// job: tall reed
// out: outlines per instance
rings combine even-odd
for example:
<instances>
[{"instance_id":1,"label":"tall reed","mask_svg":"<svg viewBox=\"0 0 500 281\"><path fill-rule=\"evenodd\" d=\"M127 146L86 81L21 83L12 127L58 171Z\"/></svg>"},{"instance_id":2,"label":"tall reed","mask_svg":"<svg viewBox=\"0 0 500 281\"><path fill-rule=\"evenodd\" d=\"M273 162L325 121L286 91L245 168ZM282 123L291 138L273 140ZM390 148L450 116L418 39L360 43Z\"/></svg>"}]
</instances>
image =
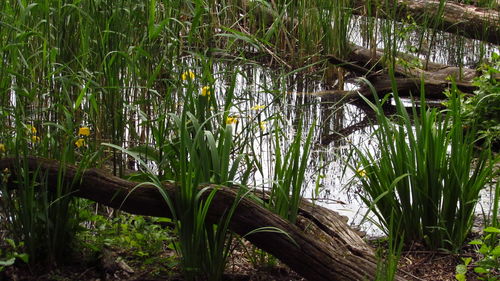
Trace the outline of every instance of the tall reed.
<instances>
[{"instance_id":1,"label":"tall reed","mask_svg":"<svg viewBox=\"0 0 500 281\"><path fill-rule=\"evenodd\" d=\"M456 96L456 89L454 86L450 99L452 105L448 111L441 113L434 109L426 109L424 92L421 93L421 108L417 111L414 106L412 115L408 114L399 97L394 95L398 115L391 119L383 114L382 104L376 99L375 104L365 99L376 113L379 129L374 133L379 145L379 155L364 149L355 148L367 176L359 176L364 190L363 200L375 214L386 232L388 231L391 220L401 221L401 227L398 236L404 237L406 242L423 241L432 249L442 248L455 250L461 247L472 226L474 210L480 191L491 178L492 172L492 163L488 149L475 154L475 132L464 132L460 115L460 101Z\"/></svg>"},{"instance_id":2,"label":"tall reed","mask_svg":"<svg viewBox=\"0 0 500 281\"><path fill-rule=\"evenodd\" d=\"M275 122L274 138L275 152L274 162L273 179L268 208L293 223L295 223L303 191L304 180L312 142L313 131L315 127L315 122L310 128L304 142L302 140L302 121L299 122L298 128L292 141L283 155L281 151L285 149L284 145L280 139L282 132Z\"/></svg>"},{"instance_id":3,"label":"tall reed","mask_svg":"<svg viewBox=\"0 0 500 281\"><path fill-rule=\"evenodd\" d=\"M7 221L8 234L17 242L23 242L31 264L44 264L50 267L68 261L68 255L72 254L72 246L80 221L76 205L71 195L73 183L67 183L63 181L65 173L65 165L80 161L79 172L93 163L92 159L95 154L88 151L79 154L74 144L76 137L72 129L68 130L60 124L44 124L37 129L31 125L22 124L24 119L22 113L23 103L18 100L14 116L16 124L12 140L6 146L7 154L18 159L13 171L3 171L5 179L2 183L0 200L4 217ZM59 158L60 164L57 176L58 180L49 182L46 171L38 169L32 171L28 166L28 157L34 155ZM16 173L16 189L6 185L10 173ZM58 153L50 153L48 146L54 142L59 142L60 148ZM53 125L58 129L50 134L41 134Z\"/></svg>"}]
</instances>

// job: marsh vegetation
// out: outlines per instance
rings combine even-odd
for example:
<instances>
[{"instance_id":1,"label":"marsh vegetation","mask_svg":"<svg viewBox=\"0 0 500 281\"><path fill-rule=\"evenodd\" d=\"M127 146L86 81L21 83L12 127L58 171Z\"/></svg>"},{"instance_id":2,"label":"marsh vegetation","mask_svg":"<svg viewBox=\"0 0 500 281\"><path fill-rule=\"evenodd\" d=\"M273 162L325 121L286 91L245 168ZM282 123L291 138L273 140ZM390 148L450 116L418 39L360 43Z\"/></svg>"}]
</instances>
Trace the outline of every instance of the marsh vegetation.
<instances>
[{"instance_id":1,"label":"marsh vegetation","mask_svg":"<svg viewBox=\"0 0 500 281\"><path fill-rule=\"evenodd\" d=\"M457 279L499 280L499 216L498 149L500 141L500 64L498 37L500 18L498 1L429 1L427 12L397 0L217 0L151 0L147 1L111 0L4 0L0 4L0 281L19 277L36 280L87 278L87 268L94 268L100 278L137 280L144 278L199 280L237 279L228 263L237 256L256 268L277 265L279 259L305 278L321 280L398 280L414 278L396 270L401 253L419 244L422 250L461 256L466 247L473 259L460 259L450 276ZM310 261L323 244L343 236L334 231L350 228L340 217L321 209L328 219L318 219L314 206L322 206L349 217L348 223L372 234L384 234L376 256L355 233L351 245L327 244L324 263ZM242 229L245 208L255 210L255 220L268 213L270 223L251 229ZM78 263L84 268L79 277L57 276L57 267ZM460 8L470 12L469 25L457 29L450 14ZM274 249L273 245L287 245L289 250L312 249L303 265L284 249ZM476 233L471 232L476 217L482 217L479 228L484 235L467 246ZM316 231L307 224L312 221L327 227ZM126 196L119 193L120 184L130 187ZM336 250L347 249L343 259ZM127 201L140 203L130 207Z\"/></svg>"}]
</instances>

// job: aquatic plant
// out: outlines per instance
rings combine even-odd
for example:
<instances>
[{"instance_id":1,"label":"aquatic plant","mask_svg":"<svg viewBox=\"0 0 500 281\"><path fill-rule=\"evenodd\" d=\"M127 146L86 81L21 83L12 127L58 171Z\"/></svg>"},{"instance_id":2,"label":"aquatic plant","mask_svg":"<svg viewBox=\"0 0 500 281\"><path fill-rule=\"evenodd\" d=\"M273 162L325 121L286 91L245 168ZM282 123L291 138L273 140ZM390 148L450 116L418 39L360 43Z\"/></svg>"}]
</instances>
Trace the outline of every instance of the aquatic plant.
<instances>
[{"instance_id":1,"label":"aquatic plant","mask_svg":"<svg viewBox=\"0 0 500 281\"><path fill-rule=\"evenodd\" d=\"M79 218L78 207L70 195L72 191L72 183L54 182L48 183L46 172L41 169L31 173L28 165L29 157L35 155L44 155L48 154L47 144L52 142L62 135L66 135L65 142L61 143L60 152L56 155L61 161L62 165L75 162L75 148L71 138L64 132L50 136L45 135L41 141L39 136L36 144L28 145L33 134L41 132L32 127L27 132L21 122L22 118L16 118L17 124L14 138L10 144L13 152L8 154L18 159L17 165L11 170L2 171L0 187L0 198L2 217L6 222L2 224L17 244L23 244L24 251L30 258L30 263L37 263L46 264L50 267L68 261L67 257L72 251L72 244L79 227ZM81 159L79 167L83 170L92 162L93 153L86 153ZM12 173L16 174L17 180L15 184L16 188L8 188L7 184ZM63 178L66 170L61 168L58 172L58 177ZM55 192L48 192L48 184L54 188ZM20 113L17 107L16 114Z\"/></svg>"},{"instance_id":2,"label":"aquatic plant","mask_svg":"<svg viewBox=\"0 0 500 281\"><path fill-rule=\"evenodd\" d=\"M378 127L374 135L379 144L379 152L375 153L365 149L356 148L356 152L366 172L366 177L359 177L364 190L362 196L363 200L380 222L384 230L388 231L391 220L401 225L397 235L404 238L406 242L417 241L424 241L427 246L433 249L443 248L451 250L459 249L463 244L472 226L474 210L480 192L493 176L489 149L485 149L477 154L475 147L475 135L474 130L464 132L460 115L460 101L457 96L455 87L450 97L451 107L443 114L434 109L426 109L423 91L421 95L421 106L419 110L414 107L410 116L397 94L393 96L398 113L391 118L384 115L381 102L376 99L375 104L365 99L372 109L376 112Z\"/></svg>"},{"instance_id":3,"label":"aquatic plant","mask_svg":"<svg viewBox=\"0 0 500 281\"><path fill-rule=\"evenodd\" d=\"M245 185L250 174L257 170L266 176L271 175L272 198L268 206L294 222L303 186L305 168L312 140L311 132L303 139L304 123L296 127L295 136L287 139L284 124L272 123L283 112L260 114L271 106L257 95L271 95L285 91L281 73L273 69L267 77L255 77L234 65L245 63L251 65L262 60L289 68L287 78L306 70L320 74L325 62L320 55L332 53L343 55L348 49L348 35L352 18L351 1L300 0L252 1L229 0L213 1L152 0L148 1L112 0L67 1L63 0L29 1L0 1L0 58L0 156L14 156L20 159L16 172L22 177L17 191L3 191L9 225L17 243L23 240L33 262L43 261L42 251L49 249L49 263L59 260L66 242L70 243L78 222L79 207L70 198L71 186L57 186L55 195L48 194L40 187L46 184L43 173L27 173L25 158L30 155L59 159L62 164L77 164L80 168L99 166L111 170L114 174L153 184L161 191L161 181L168 180L178 182L184 190L176 206L165 196L166 207L176 211L180 241L177 247L185 262L185 272L189 279L201 275L219 277L227 258L231 236L227 229L230 213L217 224L206 225L204 221L205 212L214 193L199 190L199 185ZM283 148L285 152L278 151L273 173L263 173L262 163L253 158L259 147L251 142L274 135L275 147ZM270 85L253 84L257 90L235 91L238 77L258 80L265 79ZM388 50L399 40L396 27L388 24L386 31ZM138 166L142 167L142 173L128 174ZM216 58L224 62L222 67L212 62ZM111 143L107 148L101 148L100 143ZM393 2L388 0L383 3L389 8ZM369 170L362 170L358 175L369 174ZM197 251L200 247L205 250L202 255ZM377 29L374 23L368 29ZM216 76L225 78L218 82Z\"/></svg>"},{"instance_id":4,"label":"aquatic plant","mask_svg":"<svg viewBox=\"0 0 500 281\"><path fill-rule=\"evenodd\" d=\"M299 121L299 125L293 139L287 147L281 140L282 132L278 123L274 123L274 148L275 154L272 186L270 192L268 208L294 224L297 217L299 205L302 198L304 187L304 181L306 173L307 162L309 158L313 133L315 126L315 121L311 126L304 141L302 141L302 121Z\"/></svg>"}]
</instances>

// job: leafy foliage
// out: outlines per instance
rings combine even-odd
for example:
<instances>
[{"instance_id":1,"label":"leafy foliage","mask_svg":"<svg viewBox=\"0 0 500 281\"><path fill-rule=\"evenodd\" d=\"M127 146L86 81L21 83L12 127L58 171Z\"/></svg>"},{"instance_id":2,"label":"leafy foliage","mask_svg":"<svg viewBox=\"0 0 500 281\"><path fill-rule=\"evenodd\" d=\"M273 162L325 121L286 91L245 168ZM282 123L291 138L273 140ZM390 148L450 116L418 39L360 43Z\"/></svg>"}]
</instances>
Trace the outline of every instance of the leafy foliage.
<instances>
[{"instance_id":1,"label":"leafy foliage","mask_svg":"<svg viewBox=\"0 0 500 281\"><path fill-rule=\"evenodd\" d=\"M479 275L478 279L481 280L496 281L500 280L500 229L491 226L483 229L485 235L478 239L472 241L468 244L478 246L477 252L482 257L472 265L474 272ZM464 263L460 265L457 265L455 278L459 281L465 281L468 267L471 263L472 258L463 258Z\"/></svg>"},{"instance_id":2,"label":"leafy foliage","mask_svg":"<svg viewBox=\"0 0 500 281\"><path fill-rule=\"evenodd\" d=\"M481 239L472 241L468 244L481 246L478 251L482 255L482 259L477 262L477 265L474 269L475 272L481 275L483 280L499 280L500 258L500 229L493 227L488 227L482 230L488 234ZM490 239L497 242L495 243L491 243Z\"/></svg>"},{"instance_id":3,"label":"leafy foliage","mask_svg":"<svg viewBox=\"0 0 500 281\"><path fill-rule=\"evenodd\" d=\"M164 253L169 251L174 252L175 234L173 229L164 225L173 225L171 221L163 218L153 218L123 214L119 214L111 218L93 212L88 208L80 208L80 215L87 226L80 231L77 236L77 240L81 245L83 252L88 249L94 257L101 254L104 248L116 249L128 257L128 259L136 262L140 261L140 265L147 266L154 265L160 269L165 266L169 268L176 266L179 262L175 256L165 256Z\"/></svg>"},{"instance_id":4,"label":"leafy foliage","mask_svg":"<svg viewBox=\"0 0 500 281\"><path fill-rule=\"evenodd\" d=\"M19 260L25 263L28 263L29 259L29 255L25 253L21 252L24 245L23 241L16 245L15 240L9 239L8 238L4 240L8 245L8 247L3 248L5 249L0 248L0 272L2 272L6 267L11 266L17 261L15 260Z\"/></svg>"},{"instance_id":5,"label":"leafy foliage","mask_svg":"<svg viewBox=\"0 0 500 281\"><path fill-rule=\"evenodd\" d=\"M464 124L467 126L477 126L479 135L489 144L500 145L500 59L500 54L492 53L491 62L482 66L482 75L475 79L474 84L475 86L479 87L474 96L466 100L462 108L462 113L464 120Z\"/></svg>"}]
</instances>

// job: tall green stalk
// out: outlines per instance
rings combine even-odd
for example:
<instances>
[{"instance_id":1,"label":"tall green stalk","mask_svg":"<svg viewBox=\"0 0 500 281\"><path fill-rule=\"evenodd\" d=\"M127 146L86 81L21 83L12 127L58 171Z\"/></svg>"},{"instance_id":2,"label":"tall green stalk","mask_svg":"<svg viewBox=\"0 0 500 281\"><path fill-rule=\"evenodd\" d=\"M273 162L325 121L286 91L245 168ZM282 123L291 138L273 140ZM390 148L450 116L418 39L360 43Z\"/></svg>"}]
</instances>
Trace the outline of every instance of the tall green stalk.
<instances>
[{"instance_id":1,"label":"tall green stalk","mask_svg":"<svg viewBox=\"0 0 500 281\"><path fill-rule=\"evenodd\" d=\"M380 102L376 98L376 103L367 102L376 112L379 129L374 133L379 145L379 154L355 148L367 175L360 177L365 193L363 200L370 208L387 231L393 216L397 222L401 219L401 229L397 235L404 236L406 242L423 240L432 249L442 248L455 250L461 247L472 226L474 210L480 191L491 178L492 172L492 163L488 149L475 154L475 133L470 131L464 132L460 115L460 101L456 96L456 88L452 88L451 107L447 112L441 113L434 109L426 109L424 93L421 94L421 107L419 111L414 108L410 117L398 96L394 96L398 114L392 119L385 116Z\"/></svg>"},{"instance_id":2,"label":"tall green stalk","mask_svg":"<svg viewBox=\"0 0 500 281\"><path fill-rule=\"evenodd\" d=\"M302 140L302 122L300 122L295 136L284 154L281 153L285 146L280 139L282 131L275 125L274 137L275 141L275 153L274 162L273 181L270 195L268 208L279 215L293 223L295 223L302 195L305 176L312 140L313 131L315 127L315 121L311 126L304 142Z\"/></svg>"}]
</instances>

